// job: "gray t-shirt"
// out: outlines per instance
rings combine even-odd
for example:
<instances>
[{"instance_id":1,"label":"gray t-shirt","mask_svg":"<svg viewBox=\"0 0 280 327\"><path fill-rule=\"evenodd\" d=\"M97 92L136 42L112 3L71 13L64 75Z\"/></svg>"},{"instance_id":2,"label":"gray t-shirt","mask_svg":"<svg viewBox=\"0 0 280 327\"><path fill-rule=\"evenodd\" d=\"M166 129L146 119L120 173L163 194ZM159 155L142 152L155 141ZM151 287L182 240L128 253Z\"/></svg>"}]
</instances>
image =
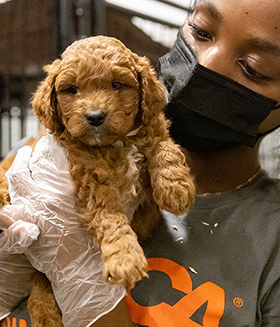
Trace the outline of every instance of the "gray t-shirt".
<instances>
[{"instance_id":1,"label":"gray t-shirt","mask_svg":"<svg viewBox=\"0 0 280 327\"><path fill-rule=\"evenodd\" d=\"M140 326L159 327L255 327L259 326L280 327L280 182L271 180L264 176L252 186L231 193L201 197L197 197L196 201L186 217L179 217L163 211L163 222L151 240L143 247L149 263L149 277L140 281L127 297L127 301L133 321Z\"/></svg>"},{"instance_id":2,"label":"gray t-shirt","mask_svg":"<svg viewBox=\"0 0 280 327\"><path fill-rule=\"evenodd\" d=\"M15 308L11 314L0 323L0 327L12 327L16 326L25 327L31 327L31 323L27 307L27 303L28 299L25 299Z\"/></svg>"}]
</instances>

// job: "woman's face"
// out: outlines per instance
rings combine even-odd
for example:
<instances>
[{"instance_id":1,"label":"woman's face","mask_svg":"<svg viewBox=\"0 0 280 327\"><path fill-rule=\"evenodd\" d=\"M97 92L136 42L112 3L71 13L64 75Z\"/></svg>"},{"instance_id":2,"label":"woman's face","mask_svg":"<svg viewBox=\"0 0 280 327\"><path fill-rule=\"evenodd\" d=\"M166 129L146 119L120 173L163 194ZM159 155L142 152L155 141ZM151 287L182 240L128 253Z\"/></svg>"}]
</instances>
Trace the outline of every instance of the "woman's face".
<instances>
[{"instance_id":1,"label":"woman's face","mask_svg":"<svg viewBox=\"0 0 280 327\"><path fill-rule=\"evenodd\" d=\"M251 89L256 92L280 102L280 6L278 0L239 0L238 2L230 0L199 0L195 10L188 18L188 20L183 29L185 37L197 54L199 63L204 66L228 77ZM272 111L260 126L259 132L263 133L279 125L280 125L280 109Z\"/></svg>"}]
</instances>

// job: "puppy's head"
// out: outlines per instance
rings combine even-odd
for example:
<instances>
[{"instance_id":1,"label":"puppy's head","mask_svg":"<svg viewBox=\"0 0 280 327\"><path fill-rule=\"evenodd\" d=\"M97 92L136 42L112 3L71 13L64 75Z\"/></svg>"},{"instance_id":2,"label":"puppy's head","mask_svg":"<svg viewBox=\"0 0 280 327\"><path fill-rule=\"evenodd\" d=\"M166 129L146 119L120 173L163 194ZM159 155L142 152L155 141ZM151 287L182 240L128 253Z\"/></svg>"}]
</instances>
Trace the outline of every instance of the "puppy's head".
<instances>
[{"instance_id":1,"label":"puppy's head","mask_svg":"<svg viewBox=\"0 0 280 327\"><path fill-rule=\"evenodd\" d=\"M154 72L146 58L135 55L119 41L113 38L98 36L76 41L63 52L61 60L56 60L50 65L44 67L47 73L47 77L39 86L32 100L33 108L39 119L49 131L59 137L71 136L71 140L78 139L87 144L95 146L109 145L125 136L139 126L152 124L157 118L164 106L165 102L164 90L162 84L157 80Z\"/></svg>"}]
</instances>

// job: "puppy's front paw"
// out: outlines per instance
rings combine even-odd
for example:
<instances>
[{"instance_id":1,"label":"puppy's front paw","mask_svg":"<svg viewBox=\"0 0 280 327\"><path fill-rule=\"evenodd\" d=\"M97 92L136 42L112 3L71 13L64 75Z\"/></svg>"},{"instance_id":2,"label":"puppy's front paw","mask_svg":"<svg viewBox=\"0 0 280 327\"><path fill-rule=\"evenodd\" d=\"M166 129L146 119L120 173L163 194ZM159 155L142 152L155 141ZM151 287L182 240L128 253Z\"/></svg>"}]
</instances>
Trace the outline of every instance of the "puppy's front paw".
<instances>
[{"instance_id":1,"label":"puppy's front paw","mask_svg":"<svg viewBox=\"0 0 280 327\"><path fill-rule=\"evenodd\" d=\"M113 284L119 284L130 288L134 287L135 283L140 280L147 275L147 261L143 252L143 251L136 238L130 236L132 235L126 235L115 243L111 244L102 245L102 254L104 265L103 270L103 274L107 281Z\"/></svg>"},{"instance_id":2,"label":"puppy's front paw","mask_svg":"<svg viewBox=\"0 0 280 327\"><path fill-rule=\"evenodd\" d=\"M177 215L183 214L187 212L189 207L194 201L195 192L195 188L191 179L187 168L181 166L181 172L179 175L176 173L176 169L173 169L174 173L172 175L172 167L169 167L169 173L165 174L161 173L158 179L158 182L154 183L154 190L153 195L156 202L161 209L165 210ZM186 171L182 175L182 171Z\"/></svg>"},{"instance_id":3,"label":"puppy's front paw","mask_svg":"<svg viewBox=\"0 0 280 327\"><path fill-rule=\"evenodd\" d=\"M151 179L151 183L153 190L153 196L155 201L160 208L177 215L186 213L190 205L194 202L195 188L191 179L189 169L186 165L185 158L178 145L174 144L172 140L160 142L157 147L150 162L150 166L149 170Z\"/></svg>"}]
</instances>

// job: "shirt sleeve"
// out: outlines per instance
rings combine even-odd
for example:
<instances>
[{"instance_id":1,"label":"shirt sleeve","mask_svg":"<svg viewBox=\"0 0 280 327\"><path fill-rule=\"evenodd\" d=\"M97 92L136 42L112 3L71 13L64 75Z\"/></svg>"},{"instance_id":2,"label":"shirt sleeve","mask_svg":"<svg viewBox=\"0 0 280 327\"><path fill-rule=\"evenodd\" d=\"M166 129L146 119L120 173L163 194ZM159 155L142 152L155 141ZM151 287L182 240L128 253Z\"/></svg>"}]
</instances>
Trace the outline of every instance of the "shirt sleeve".
<instances>
[{"instance_id":1,"label":"shirt sleeve","mask_svg":"<svg viewBox=\"0 0 280 327\"><path fill-rule=\"evenodd\" d=\"M0 289L0 320L8 316L18 304L26 298L30 293L32 281L34 277L37 272L31 265L29 261L24 254L16 254L12 255L0 255L0 274L1 278Z\"/></svg>"},{"instance_id":2,"label":"shirt sleeve","mask_svg":"<svg viewBox=\"0 0 280 327\"><path fill-rule=\"evenodd\" d=\"M280 230L278 229L272 236L274 240L274 245L271 249L270 254L260 279L260 286L259 290L260 300L259 304L260 322L260 327L276 327L280 326L280 265L280 246L279 248ZM279 211L277 214L279 215Z\"/></svg>"},{"instance_id":3,"label":"shirt sleeve","mask_svg":"<svg viewBox=\"0 0 280 327\"><path fill-rule=\"evenodd\" d=\"M273 285L268 292L266 299L261 309L262 316L261 320L261 327L278 327L280 324L280 301L279 303L280 295L280 271L279 273L279 277L278 279Z\"/></svg>"}]
</instances>

